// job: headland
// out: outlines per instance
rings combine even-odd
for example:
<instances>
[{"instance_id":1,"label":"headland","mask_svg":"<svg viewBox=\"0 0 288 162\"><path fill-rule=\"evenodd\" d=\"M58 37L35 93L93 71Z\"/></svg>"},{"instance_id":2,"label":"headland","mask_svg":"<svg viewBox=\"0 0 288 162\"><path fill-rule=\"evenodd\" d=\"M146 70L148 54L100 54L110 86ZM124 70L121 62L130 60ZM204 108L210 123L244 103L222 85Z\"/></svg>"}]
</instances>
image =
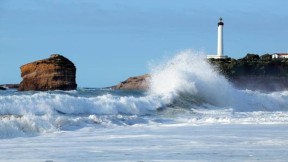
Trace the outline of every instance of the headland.
<instances>
[{"instance_id":1,"label":"headland","mask_svg":"<svg viewBox=\"0 0 288 162\"><path fill-rule=\"evenodd\" d=\"M220 59L212 59L214 58L207 59L210 64L214 67L216 71L225 76L236 88L241 89L245 89L270 92L273 91L280 91L288 89L288 58L272 58L273 54L266 54L262 55L254 54L248 54L244 57L239 59L228 58ZM132 77L131 77L115 86L110 87L113 89L128 90L126 89L143 90L147 90L149 87L149 83L150 74Z\"/></svg>"}]
</instances>

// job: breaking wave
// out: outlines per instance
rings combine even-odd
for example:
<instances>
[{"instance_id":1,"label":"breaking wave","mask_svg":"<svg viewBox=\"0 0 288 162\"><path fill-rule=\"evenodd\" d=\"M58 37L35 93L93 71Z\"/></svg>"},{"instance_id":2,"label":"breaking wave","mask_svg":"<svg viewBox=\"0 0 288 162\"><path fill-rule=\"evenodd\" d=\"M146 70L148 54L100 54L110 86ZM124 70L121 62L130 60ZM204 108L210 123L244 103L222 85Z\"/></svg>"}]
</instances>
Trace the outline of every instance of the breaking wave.
<instances>
[{"instance_id":1,"label":"breaking wave","mask_svg":"<svg viewBox=\"0 0 288 162\"><path fill-rule=\"evenodd\" d=\"M288 91L265 93L247 90L239 90L233 87L224 76L220 75L208 62L204 54L186 51L175 56L175 57L160 65L155 66L152 70L151 85L150 94L162 96L174 103L174 106L193 108L197 106L205 107L214 109L217 108L231 108L235 111L284 111L288 110Z\"/></svg>"},{"instance_id":2,"label":"breaking wave","mask_svg":"<svg viewBox=\"0 0 288 162\"><path fill-rule=\"evenodd\" d=\"M161 107L164 103L161 99L160 101L157 96L142 96L138 97L130 96L121 96L109 94L87 97L78 96L74 94L65 94L49 92L40 92L33 94L26 94L8 95L0 96L0 137L11 137L28 134L29 135L34 135L39 133L52 132L62 130L68 130L88 126L92 124L113 125L127 125L145 122L144 119L139 118L143 115L147 115L155 113L157 107Z\"/></svg>"}]
</instances>

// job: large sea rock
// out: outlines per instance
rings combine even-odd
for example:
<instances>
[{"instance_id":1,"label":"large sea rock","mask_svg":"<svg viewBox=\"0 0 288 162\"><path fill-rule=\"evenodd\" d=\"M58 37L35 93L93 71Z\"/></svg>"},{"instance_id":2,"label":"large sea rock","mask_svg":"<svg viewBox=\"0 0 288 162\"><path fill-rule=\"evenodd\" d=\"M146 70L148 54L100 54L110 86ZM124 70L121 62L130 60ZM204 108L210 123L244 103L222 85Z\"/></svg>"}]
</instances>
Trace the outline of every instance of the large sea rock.
<instances>
[{"instance_id":1,"label":"large sea rock","mask_svg":"<svg viewBox=\"0 0 288 162\"><path fill-rule=\"evenodd\" d=\"M57 54L53 54L47 59L41 60L26 64L20 67L21 71L21 76L23 79L19 86L18 90L23 91L37 91L60 90L74 90L77 88L76 79L76 68L72 62L68 59L61 55Z\"/></svg>"},{"instance_id":2,"label":"large sea rock","mask_svg":"<svg viewBox=\"0 0 288 162\"><path fill-rule=\"evenodd\" d=\"M128 78L127 80L123 81L117 85L112 87L112 89L123 90L147 90L149 87L149 83L150 75L148 74L144 74L146 75L137 76Z\"/></svg>"}]
</instances>

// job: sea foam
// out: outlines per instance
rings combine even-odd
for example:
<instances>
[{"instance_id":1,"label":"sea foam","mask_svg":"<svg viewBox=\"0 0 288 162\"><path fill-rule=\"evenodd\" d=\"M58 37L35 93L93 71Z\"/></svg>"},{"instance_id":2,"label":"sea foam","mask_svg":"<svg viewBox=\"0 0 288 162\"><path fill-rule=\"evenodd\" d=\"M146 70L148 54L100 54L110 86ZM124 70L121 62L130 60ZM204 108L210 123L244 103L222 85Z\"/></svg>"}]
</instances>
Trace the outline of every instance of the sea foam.
<instances>
[{"instance_id":1,"label":"sea foam","mask_svg":"<svg viewBox=\"0 0 288 162\"><path fill-rule=\"evenodd\" d=\"M0 95L0 138L13 137L27 135L35 135L43 133L64 130L78 129L89 126L95 126L100 125L104 126L113 125L128 125L140 123L146 123L150 121L140 117L144 115L155 114L158 108L167 104L165 100L162 100L159 96L145 95L131 95L127 96L111 94L107 90L106 94L96 95L86 95L84 91L69 93L63 93L59 92L25 92L13 93L13 95ZM95 89L94 92L104 91Z\"/></svg>"}]
</instances>

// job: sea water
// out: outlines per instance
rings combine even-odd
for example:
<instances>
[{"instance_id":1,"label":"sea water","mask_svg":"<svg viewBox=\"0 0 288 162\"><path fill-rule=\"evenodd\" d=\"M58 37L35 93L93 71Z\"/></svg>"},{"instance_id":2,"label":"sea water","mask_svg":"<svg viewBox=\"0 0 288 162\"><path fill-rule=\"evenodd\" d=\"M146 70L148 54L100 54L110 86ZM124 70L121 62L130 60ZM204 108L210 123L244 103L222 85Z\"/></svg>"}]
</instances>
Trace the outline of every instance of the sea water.
<instances>
[{"instance_id":1,"label":"sea water","mask_svg":"<svg viewBox=\"0 0 288 162\"><path fill-rule=\"evenodd\" d=\"M44 162L73 161L169 161L288 161L288 91L284 90L279 92L262 92L246 90L238 90L214 69L207 62L203 55L187 51L178 54L172 58L156 65L151 68L150 90L146 91L127 91L93 88L79 88L74 91L20 92L14 90L0 91L0 161L40 161Z\"/></svg>"}]
</instances>

